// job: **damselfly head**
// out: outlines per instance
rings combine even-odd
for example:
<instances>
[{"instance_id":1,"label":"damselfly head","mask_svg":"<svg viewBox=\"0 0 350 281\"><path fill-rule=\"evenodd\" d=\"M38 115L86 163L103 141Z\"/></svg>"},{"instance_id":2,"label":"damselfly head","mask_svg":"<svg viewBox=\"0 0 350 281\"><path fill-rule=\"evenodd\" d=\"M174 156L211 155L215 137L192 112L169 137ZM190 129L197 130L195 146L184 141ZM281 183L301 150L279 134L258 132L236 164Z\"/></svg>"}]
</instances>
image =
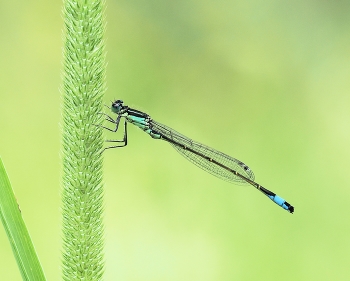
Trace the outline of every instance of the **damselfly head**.
<instances>
[{"instance_id":1,"label":"damselfly head","mask_svg":"<svg viewBox=\"0 0 350 281\"><path fill-rule=\"evenodd\" d=\"M121 100L114 100L116 101L112 102L112 106L111 109L113 112L118 114L124 107L123 105L123 101Z\"/></svg>"}]
</instances>

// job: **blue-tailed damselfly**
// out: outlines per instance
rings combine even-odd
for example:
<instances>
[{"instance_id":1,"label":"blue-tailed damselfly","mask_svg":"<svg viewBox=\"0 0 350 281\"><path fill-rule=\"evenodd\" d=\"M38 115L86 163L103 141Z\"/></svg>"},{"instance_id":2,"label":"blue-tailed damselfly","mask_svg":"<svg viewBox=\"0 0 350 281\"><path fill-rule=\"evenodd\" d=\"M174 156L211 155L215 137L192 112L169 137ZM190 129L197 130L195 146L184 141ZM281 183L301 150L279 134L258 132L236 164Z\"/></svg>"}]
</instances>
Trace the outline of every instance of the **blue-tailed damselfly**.
<instances>
[{"instance_id":1,"label":"blue-tailed damselfly","mask_svg":"<svg viewBox=\"0 0 350 281\"><path fill-rule=\"evenodd\" d=\"M113 132L117 132L121 118L124 118L124 135L123 140L108 140L108 142L115 142L120 144L104 148L107 149L127 146L127 122L134 124L155 139L161 139L168 142L182 155L187 159L204 170L224 180L235 183L242 184L247 183L259 190L279 206L291 213L294 213L294 207L292 206L282 198L262 186L254 181L254 175L251 169L242 162L221 152L197 142L189 138L166 126L155 121L147 114L124 105L122 100L113 101L110 110L118 116L114 119L105 113L106 120L115 124L115 128L111 129L107 127L102 127Z\"/></svg>"}]
</instances>

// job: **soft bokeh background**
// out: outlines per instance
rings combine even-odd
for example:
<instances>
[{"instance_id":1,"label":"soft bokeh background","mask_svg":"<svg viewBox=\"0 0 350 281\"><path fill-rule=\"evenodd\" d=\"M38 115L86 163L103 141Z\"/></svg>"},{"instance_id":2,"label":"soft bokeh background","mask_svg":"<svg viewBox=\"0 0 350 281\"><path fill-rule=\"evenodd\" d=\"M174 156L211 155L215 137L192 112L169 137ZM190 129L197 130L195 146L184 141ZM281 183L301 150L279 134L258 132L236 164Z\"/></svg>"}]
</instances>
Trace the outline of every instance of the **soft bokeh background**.
<instances>
[{"instance_id":1,"label":"soft bokeh background","mask_svg":"<svg viewBox=\"0 0 350 281\"><path fill-rule=\"evenodd\" d=\"M350 131L350 3L346 1L283 1L279 0L217 1L184 0L174 1L108 0L106 14L107 21L106 44L108 65L106 102L119 97L128 105L147 112L156 120L173 128L188 136L244 161L254 170L258 182L285 198L297 208L294 215L287 213L251 187L235 186L205 173L179 155L165 142L153 140L137 128L129 126L129 146L105 153L106 280L286 280L349 280L350 224L349 151ZM0 154L6 166L25 220L49 280L60 280L60 118L60 102L62 32L61 1L1 1L0 9ZM0 280L21 280L5 233L0 226Z\"/></svg>"}]
</instances>

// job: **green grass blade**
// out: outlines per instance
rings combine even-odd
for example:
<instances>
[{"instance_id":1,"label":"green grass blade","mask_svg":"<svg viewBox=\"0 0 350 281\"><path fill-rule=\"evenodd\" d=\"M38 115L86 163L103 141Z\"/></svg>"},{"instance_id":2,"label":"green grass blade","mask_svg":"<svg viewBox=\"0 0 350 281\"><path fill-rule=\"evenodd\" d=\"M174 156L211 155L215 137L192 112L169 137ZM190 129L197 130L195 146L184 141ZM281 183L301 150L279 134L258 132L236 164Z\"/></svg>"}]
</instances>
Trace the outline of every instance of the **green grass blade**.
<instances>
[{"instance_id":1,"label":"green grass blade","mask_svg":"<svg viewBox=\"0 0 350 281\"><path fill-rule=\"evenodd\" d=\"M1 159L0 157L0 217L11 245L13 251L22 276L23 280L34 281L46 280L40 263L37 256L31 239L24 222L8 177Z\"/></svg>"}]
</instances>

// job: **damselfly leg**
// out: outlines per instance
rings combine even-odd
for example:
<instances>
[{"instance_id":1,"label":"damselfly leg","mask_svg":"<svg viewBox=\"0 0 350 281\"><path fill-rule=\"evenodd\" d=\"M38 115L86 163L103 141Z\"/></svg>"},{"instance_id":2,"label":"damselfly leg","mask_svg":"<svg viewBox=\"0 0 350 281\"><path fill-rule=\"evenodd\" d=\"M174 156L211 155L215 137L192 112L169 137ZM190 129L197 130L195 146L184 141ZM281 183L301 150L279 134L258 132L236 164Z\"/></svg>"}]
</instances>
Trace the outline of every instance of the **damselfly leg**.
<instances>
[{"instance_id":1,"label":"damselfly leg","mask_svg":"<svg viewBox=\"0 0 350 281\"><path fill-rule=\"evenodd\" d=\"M106 149L119 147L123 147L127 145L127 123L125 119L124 120L124 135L123 140L106 140L106 142L122 142L123 144L124 145L117 146L113 146L105 148ZM115 132L117 131L113 131L111 132Z\"/></svg>"},{"instance_id":2,"label":"damselfly leg","mask_svg":"<svg viewBox=\"0 0 350 281\"><path fill-rule=\"evenodd\" d=\"M118 116L116 120L115 121L112 117L105 113L101 112L99 113L97 113L105 116L106 116L105 120L110 122L114 124L116 124L116 125L115 129L111 129L107 127L100 125L99 126L112 132L117 132L121 117L123 116L119 115Z\"/></svg>"},{"instance_id":3,"label":"damselfly leg","mask_svg":"<svg viewBox=\"0 0 350 281\"><path fill-rule=\"evenodd\" d=\"M127 123L124 116L124 135L122 140L107 140L104 142L121 143L120 145L109 146L109 147L104 148L102 152L103 152L107 149L122 147L126 146L127 144ZM119 114L116 120L115 120L111 117L108 115L104 113L102 113L102 114L107 116L106 120L116 125L114 129L106 128L108 127L100 126L112 132L117 132L118 130L119 124L122 116L120 115Z\"/></svg>"}]
</instances>

